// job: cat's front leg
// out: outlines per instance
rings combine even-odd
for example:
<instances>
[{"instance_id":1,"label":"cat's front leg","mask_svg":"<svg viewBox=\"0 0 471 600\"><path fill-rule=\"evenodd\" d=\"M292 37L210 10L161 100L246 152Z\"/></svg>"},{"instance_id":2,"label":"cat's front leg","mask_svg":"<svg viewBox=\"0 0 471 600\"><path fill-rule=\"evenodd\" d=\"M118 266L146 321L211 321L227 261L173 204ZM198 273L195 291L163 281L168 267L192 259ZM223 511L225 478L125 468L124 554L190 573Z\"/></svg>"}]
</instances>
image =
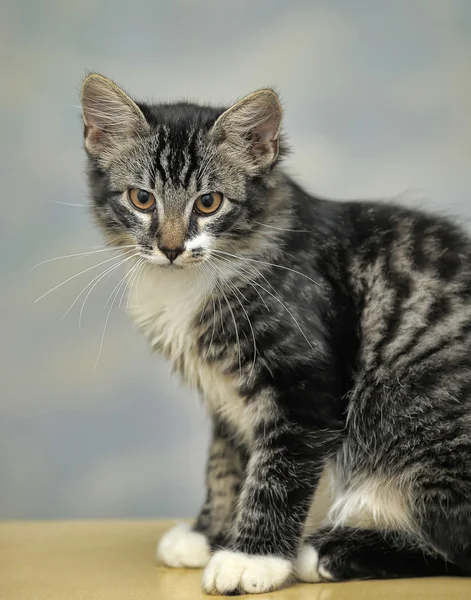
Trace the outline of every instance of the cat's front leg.
<instances>
[{"instance_id":1,"label":"cat's front leg","mask_svg":"<svg viewBox=\"0 0 471 600\"><path fill-rule=\"evenodd\" d=\"M329 433L325 431L307 431L301 426L283 419L278 419L270 424L264 423L261 427L247 466L246 473L237 504L236 517L232 531L232 539L227 548L214 554L203 574L203 590L209 594L261 593L276 589L284 585L292 575L294 559L300 542L304 521L317 484L329 443Z\"/></svg>"},{"instance_id":2,"label":"cat's front leg","mask_svg":"<svg viewBox=\"0 0 471 600\"><path fill-rule=\"evenodd\" d=\"M178 525L166 533L161 539L157 547L157 558L167 566L197 568L205 566L209 560L212 550L223 545L227 542L228 533L233 523L235 503L243 471L243 458L240 453L231 442L221 424L214 422L213 431L207 465L206 479L207 489L206 499L194 526L183 524Z\"/></svg>"}]
</instances>

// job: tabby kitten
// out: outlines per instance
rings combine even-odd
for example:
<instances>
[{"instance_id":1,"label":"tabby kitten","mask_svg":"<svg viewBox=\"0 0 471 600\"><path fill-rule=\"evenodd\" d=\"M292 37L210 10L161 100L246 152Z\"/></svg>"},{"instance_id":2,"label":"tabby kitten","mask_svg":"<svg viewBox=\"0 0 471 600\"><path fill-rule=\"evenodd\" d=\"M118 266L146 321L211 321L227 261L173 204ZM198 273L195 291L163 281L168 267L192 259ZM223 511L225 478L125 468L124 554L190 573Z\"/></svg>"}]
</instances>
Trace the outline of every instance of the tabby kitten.
<instances>
[{"instance_id":1,"label":"tabby kitten","mask_svg":"<svg viewBox=\"0 0 471 600\"><path fill-rule=\"evenodd\" d=\"M274 90L260 89L226 110L187 103L153 105L135 102L110 80L92 73L83 82L82 100L89 179L94 215L112 244L136 249L129 257L133 317L153 348L171 360L175 371L200 392L214 423L207 472L207 497L194 526L173 528L160 542L157 555L169 566L204 567L203 590L212 594L256 593L274 590L294 579L309 582L471 573L471 241L464 231L448 220L392 204L368 202L333 202L311 197L284 173L280 164L287 147L281 134L282 108Z\"/></svg>"}]
</instances>

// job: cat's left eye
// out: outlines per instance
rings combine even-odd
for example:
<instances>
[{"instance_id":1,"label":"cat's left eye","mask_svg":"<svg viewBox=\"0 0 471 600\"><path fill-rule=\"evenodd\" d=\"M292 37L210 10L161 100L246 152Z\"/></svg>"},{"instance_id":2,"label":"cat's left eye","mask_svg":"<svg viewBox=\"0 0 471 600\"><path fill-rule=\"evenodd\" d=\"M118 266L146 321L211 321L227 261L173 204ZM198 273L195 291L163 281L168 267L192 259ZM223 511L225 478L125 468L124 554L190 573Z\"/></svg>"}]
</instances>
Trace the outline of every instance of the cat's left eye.
<instances>
[{"instance_id":1,"label":"cat's left eye","mask_svg":"<svg viewBox=\"0 0 471 600\"><path fill-rule=\"evenodd\" d=\"M194 209L198 214L207 215L214 213L218 210L222 203L223 197L219 192L211 192L202 195L197 198L194 204Z\"/></svg>"},{"instance_id":2,"label":"cat's left eye","mask_svg":"<svg viewBox=\"0 0 471 600\"><path fill-rule=\"evenodd\" d=\"M129 189L129 198L132 204L137 208L144 211L148 211L152 209L155 205L156 201L154 195L146 190L140 189Z\"/></svg>"}]
</instances>

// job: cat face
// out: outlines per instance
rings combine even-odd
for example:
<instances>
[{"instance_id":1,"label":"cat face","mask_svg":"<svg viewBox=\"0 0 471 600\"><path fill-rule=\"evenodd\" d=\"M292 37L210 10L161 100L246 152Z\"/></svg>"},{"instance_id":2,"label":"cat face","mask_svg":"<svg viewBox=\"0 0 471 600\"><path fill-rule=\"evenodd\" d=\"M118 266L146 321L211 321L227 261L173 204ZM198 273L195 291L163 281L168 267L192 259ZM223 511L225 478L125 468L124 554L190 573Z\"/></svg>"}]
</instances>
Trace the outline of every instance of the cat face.
<instances>
[{"instance_id":1,"label":"cat face","mask_svg":"<svg viewBox=\"0 0 471 600\"><path fill-rule=\"evenodd\" d=\"M85 145L89 158L89 177L95 215L111 242L117 245L135 245L140 256L160 267L176 269L191 266L214 257L221 249L230 252L254 241L257 218L265 209L263 197L273 175L272 168L279 155L279 135L282 111L278 98L272 90L261 90L245 98L226 111L184 103L169 105L138 105L110 80L93 73L84 80L82 93Z\"/></svg>"}]
</instances>

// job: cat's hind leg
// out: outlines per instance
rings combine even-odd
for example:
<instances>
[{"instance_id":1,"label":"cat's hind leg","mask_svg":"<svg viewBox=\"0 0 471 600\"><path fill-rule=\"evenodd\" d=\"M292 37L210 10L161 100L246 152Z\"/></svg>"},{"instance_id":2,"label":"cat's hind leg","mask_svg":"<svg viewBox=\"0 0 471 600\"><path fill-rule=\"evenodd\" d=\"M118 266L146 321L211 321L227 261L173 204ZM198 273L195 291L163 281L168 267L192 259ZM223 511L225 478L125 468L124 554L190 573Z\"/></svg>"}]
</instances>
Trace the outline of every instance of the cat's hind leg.
<instances>
[{"instance_id":1,"label":"cat's hind leg","mask_svg":"<svg viewBox=\"0 0 471 600\"><path fill-rule=\"evenodd\" d=\"M357 579L379 579L458 575L464 574L459 568L447 561L440 555L426 553L415 544L408 534L400 532L389 532L349 527L337 527L321 530L305 540L299 551L296 562L296 574L298 579L305 582L342 581Z\"/></svg>"},{"instance_id":2,"label":"cat's hind leg","mask_svg":"<svg viewBox=\"0 0 471 600\"><path fill-rule=\"evenodd\" d=\"M428 480L428 485L423 484L425 489L421 493L417 502L417 517L424 535L429 543L446 557L451 562L457 565L467 576L471 576L471 491L469 484L469 476L463 467L461 476L451 478L448 473L442 474L441 479L437 474L432 483ZM459 468L464 462L456 451L454 457Z\"/></svg>"}]
</instances>

